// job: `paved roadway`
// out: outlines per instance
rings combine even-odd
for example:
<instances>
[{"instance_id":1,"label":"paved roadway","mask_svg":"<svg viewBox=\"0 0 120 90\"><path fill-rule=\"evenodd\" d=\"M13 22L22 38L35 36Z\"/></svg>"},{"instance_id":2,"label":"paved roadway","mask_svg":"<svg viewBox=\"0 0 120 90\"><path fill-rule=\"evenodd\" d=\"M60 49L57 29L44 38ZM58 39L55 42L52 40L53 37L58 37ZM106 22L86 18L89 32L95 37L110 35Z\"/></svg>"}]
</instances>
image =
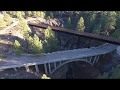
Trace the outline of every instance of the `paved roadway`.
<instances>
[{"instance_id":1,"label":"paved roadway","mask_svg":"<svg viewBox=\"0 0 120 90\"><path fill-rule=\"evenodd\" d=\"M41 56L28 56L24 55L20 56L8 56L6 59L2 59L0 62L0 69L5 69L15 67L21 67L25 65L29 65L42 64L52 62L62 61L67 60L81 58L92 56L98 55L105 54L112 51L118 47L116 45L108 44L107 44L96 48L88 48L78 49L63 51L55 52L51 53Z\"/></svg>"}]
</instances>

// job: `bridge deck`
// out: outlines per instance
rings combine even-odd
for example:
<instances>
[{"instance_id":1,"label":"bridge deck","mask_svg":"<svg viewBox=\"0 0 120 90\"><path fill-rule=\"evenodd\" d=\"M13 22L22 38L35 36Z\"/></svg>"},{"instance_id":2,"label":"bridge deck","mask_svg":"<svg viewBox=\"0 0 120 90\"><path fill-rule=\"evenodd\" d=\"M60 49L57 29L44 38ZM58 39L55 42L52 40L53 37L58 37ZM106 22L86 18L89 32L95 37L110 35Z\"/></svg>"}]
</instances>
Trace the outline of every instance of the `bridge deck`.
<instances>
[{"instance_id":1,"label":"bridge deck","mask_svg":"<svg viewBox=\"0 0 120 90\"><path fill-rule=\"evenodd\" d=\"M43 56L37 57L39 56L23 56L25 55L19 56L9 56L5 59L2 59L0 62L0 69L5 69L18 67L22 67L26 65L30 66L33 65L39 64L43 64L51 62L54 62L67 60L81 58L92 56L103 54L107 53L117 48L117 46L115 45L110 44L106 44L106 45L100 47L94 48L89 48L77 49L64 51L54 52Z\"/></svg>"}]
</instances>

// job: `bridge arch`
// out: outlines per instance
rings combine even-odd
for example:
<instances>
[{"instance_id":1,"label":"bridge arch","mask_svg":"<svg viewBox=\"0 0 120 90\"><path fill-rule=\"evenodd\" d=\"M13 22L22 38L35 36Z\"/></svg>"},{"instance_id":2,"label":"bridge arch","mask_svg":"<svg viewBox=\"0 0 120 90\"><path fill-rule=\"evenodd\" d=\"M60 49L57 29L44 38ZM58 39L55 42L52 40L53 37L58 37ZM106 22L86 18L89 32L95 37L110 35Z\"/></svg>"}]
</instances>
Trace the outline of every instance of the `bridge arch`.
<instances>
[{"instance_id":1,"label":"bridge arch","mask_svg":"<svg viewBox=\"0 0 120 90\"><path fill-rule=\"evenodd\" d=\"M72 62L79 61L87 63L90 65L93 65L88 61L87 61L84 59L77 59L75 60L69 60L65 61L62 63L57 67L53 70L52 70L50 74L52 74L57 70L64 65Z\"/></svg>"}]
</instances>

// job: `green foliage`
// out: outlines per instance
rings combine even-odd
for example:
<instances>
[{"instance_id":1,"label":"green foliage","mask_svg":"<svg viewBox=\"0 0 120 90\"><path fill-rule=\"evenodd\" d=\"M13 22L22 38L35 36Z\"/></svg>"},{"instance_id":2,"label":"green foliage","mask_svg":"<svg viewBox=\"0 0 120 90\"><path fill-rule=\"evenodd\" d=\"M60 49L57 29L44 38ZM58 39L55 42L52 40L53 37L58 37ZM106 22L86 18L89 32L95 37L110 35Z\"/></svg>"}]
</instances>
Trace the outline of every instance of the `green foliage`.
<instances>
[{"instance_id":1,"label":"green foliage","mask_svg":"<svg viewBox=\"0 0 120 90\"><path fill-rule=\"evenodd\" d=\"M43 45L41 40L39 40L39 38L35 33L33 39L30 35L28 39L27 38L28 46L29 53L36 54L41 54L44 50L43 49Z\"/></svg>"},{"instance_id":2,"label":"green foliage","mask_svg":"<svg viewBox=\"0 0 120 90\"><path fill-rule=\"evenodd\" d=\"M106 73L108 72L103 73L103 75L100 74L97 78L100 79L120 79L120 65L118 65L114 68L112 68L111 73Z\"/></svg>"},{"instance_id":3,"label":"green foliage","mask_svg":"<svg viewBox=\"0 0 120 90\"><path fill-rule=\"evenodd\" d=\"M17 11L16 14L17 18L21 20L23 17L22 16L22 12L21 11Z\"/></svg>"},{"instance_id":4,"label":"green foliage","mask_svg":"<svg viewBox=\"0 0 120 90\"><path fill-rule=\"evenodd\" d=\"M34 11L33 10L32 15L36 17L37 15L36 16L36 11Z\"/></svg>"},{"instance_id":5,"label":"green foliage","mask_svg":"<svg viewBox=\"0 0 120 90\"><path fill-rule=\"evenodd\" d=\"M19 43L16 39L13 45L13 49L14 51L17 55L21 55L23 53L23 49L20 43Z\"/></svg>"},{"instance_id":6,"label":"green foliage","mask_svg":"<svg viewBox=\"0 0 120 90\"><path fill-rule=\"evenodd\" d=\"M49 77L46 76L48 75L43 74L44 75L40 78L43 79L52 79Z\"/></svg>"},{"instance_id":7,"label":"green foliage","mask_svg":"<svg viewBox=\"0 0 120 90\"><path fill-rule=\"evenodd\" d=\"M80 17L79 21L78 21L76 30L81 31L79 32L84 32L85 26L84 25L84 21L83 17Z\"/></svg>"},{"instance_id":8,"label":"green foliage","mask_svg":"<svg viewBox=\"0 0 120 90\"><path fill-rule=\"evenodd\" d=\"M5 13L3 19L6 23L6 25L10 25L12 23L12 19L9 14Z\"/></svg>"},{"instance_id":9,"label":"green foliage","mask_svg":"<svg viewBox=\"0 0 120 90\"><path fill-rule=\"evenodd\" d=\"M27 22L22 18L20 21L20 23L18 25L19 28L22 32L24 38L27 39L28 38L30 33L31 33L31 31L28 25L27 26Z\"/></svg>"},{"instance_id":10,"label":"green foliage","mask_svg":"<svg viewBox=\"0 0 120 90\"><path fill-rule=\"evenodd\" d=\"M43 18L45 18L46 15L45 12L41 11L40 13L40 17Z\"/></svg>"},{"instance_id":11,"label":"green foliage","mask_svg":"<svg viewBox=\"0 0 120 90\"><path fill-rule=\"evenodd\" d=\"M27 11L27 14L28 16L32 16L32 12L31 11Z\"/></svg>"},{"instance_id":12,"label":"green foliage","mask_svg":"<svg viewBox=\"0 0 120 90\"><path fill-rule=\"evenodd\" d=\"M118 30L115 30L114 34L113 32L111 36L115 38L120 38L120 29L116 29Z\"/></svg>"},{"instance_id":13,"label":"green foliage","mask_svg":"<svg viewBox=\"0 0 120 90\"><path fill-rule=\"evenodd\" d=\"M44 49L46 53L50 52L57 51L58 47L57 48L58 41L56 37L55 38L55 34L49 26L45 31L45 36L44 45Z\"/></svg>"},{"instance_id":14,"label":"green foliage","mask_svg":"<svg viewBox=\"0 0 120 90\"><path fill-rule=\"evenodd\" d=\"M72 28L71 19L69 16L65 25L65 28L71 29Z\"/></svg>"},{"instance_id":15,"label":"green foliage","mask_svg":"<svg viewBox=\"0 0 120 90\"><path fill-rule=\"evenodd\" d=\"M49 11L46 12L46 17L54 18L53 12Z\"/></svg>"},{"instance_id":16,"label":"green foliage","mask_svg":"<svg viewBox=\"0 0 120 90\"><path fill-rule=\"evenodd\" d=\"M117 12L116 25L116 29L114 33L113 32L112 37L119 38L120 38L120 11L117 11Z\"/></svg>"},{"instance_id":17,"label":"green foliage","mask_svg":"<svg viewBox=\"0 0 120 90\"><path fill-rule=\"evenodd\" d=\"M97 78L100 79L108 79L109 77L108 78L108 73L104 72L106 73L103 73L103 75L99 74Z\"/></svg>"},{"instance_id":18,"label":"green foliage","mask_svg":"<svg viewBox=\"0 0 120 90\"><path fill-rule=\"evenodd\" d=\"M6 23L1 17L0 19L0 28L2 28L6 27Z\"/></svg>"}]
</instances>

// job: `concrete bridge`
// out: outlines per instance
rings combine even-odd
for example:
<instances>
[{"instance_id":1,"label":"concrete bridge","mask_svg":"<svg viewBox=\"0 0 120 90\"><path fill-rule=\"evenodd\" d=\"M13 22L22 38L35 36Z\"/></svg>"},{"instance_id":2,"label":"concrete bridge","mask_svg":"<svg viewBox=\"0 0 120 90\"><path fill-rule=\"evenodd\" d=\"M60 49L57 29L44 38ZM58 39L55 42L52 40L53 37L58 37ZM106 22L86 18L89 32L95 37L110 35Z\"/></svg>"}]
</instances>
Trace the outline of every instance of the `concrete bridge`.
<instances>
[{"instance_id":1,"label":"concrete bridge","mask_svg":"<svg viewBox=\"0 0 120 90\"><path fill-rule=\"evenodd\" d=\"M29 70L29 66L35 66L37 72L39 72L39 70L38 65L43 64L44 64L45 73L47 74L51 74L60 67L65 64L70 62L77 61L83 61L87 63L88 63L93 66L94 65L97 63L100 57L102 58L104 55L113 51L117 48L117 46L112 44L106 44L102 45L98 47L89 48L77 49L64 51L60 51L46 54L40 56L30 55L14 56L9 56L6 58L1 60L0 63L0 68L1 70L6 69L12 68L16 70L18 70L15 68L21 67L25 67L27 71Z\"/></svg>"}]
</instances>

